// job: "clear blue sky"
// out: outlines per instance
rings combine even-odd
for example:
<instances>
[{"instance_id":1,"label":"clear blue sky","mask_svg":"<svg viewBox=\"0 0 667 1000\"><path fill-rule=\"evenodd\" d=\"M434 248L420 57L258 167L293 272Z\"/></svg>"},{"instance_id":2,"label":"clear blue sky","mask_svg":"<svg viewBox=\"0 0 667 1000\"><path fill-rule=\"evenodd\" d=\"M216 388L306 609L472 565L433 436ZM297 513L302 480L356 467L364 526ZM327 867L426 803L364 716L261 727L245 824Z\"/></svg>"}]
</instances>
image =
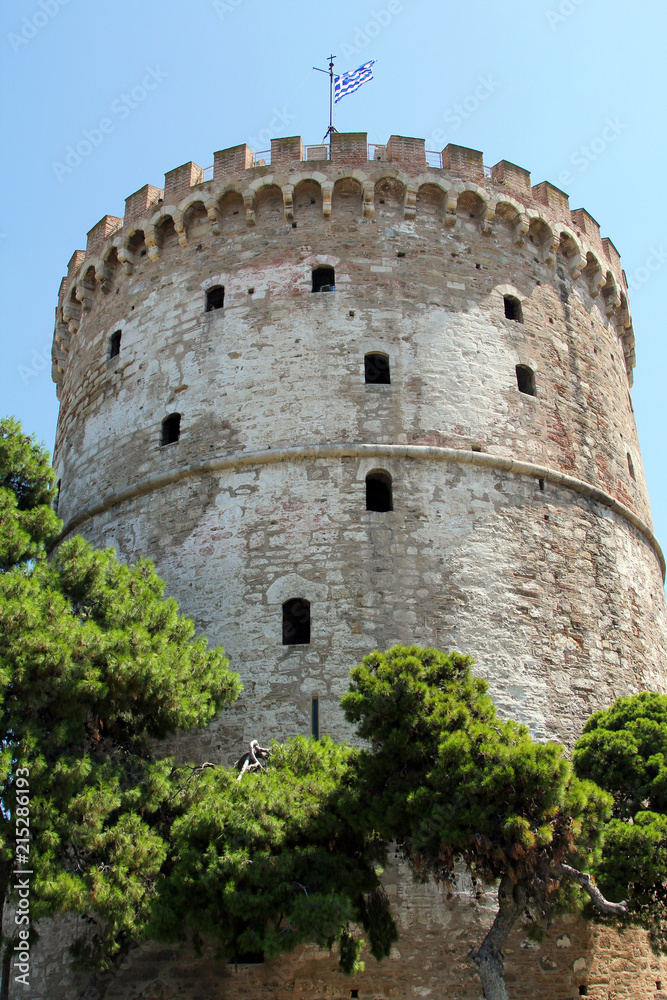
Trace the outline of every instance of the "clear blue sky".
<instances>
[{"instance_id":1,"label":"clear blue sky","mask_svg":"<svg viewBox=\"0 0 667 1000\"><path fill-rule=\"evenodd\" d=\"M48 363L57 290L73 250L85 247L86 233L104 214L123 215L124 198L147 182L162 186L164 171L190 160L208 167L215 150L246 141L256 148L269 147L269 135L301 134L306 144L319 142L328 123L328 80L310 69L335 53L339 70L350 69L375 57L375 80L339 104L335 123L341 131L368 131L370 142L384 142L393 133L427 138L427 148L440 149L449 141L483 150L487 165L505 158L531 170L533 183L547 179L568 191L571 208L586 207L619 249L626 272L636 287L630 298L637 340L634 402L657 536L667 548L667 471L662 452L667 409L667 351L663 332L667 283L667 206L662 182L667 164L667 131L665 121L667 6L657 0L485 0L445 3L432 0L339 1L326 5L300 0L279 4L258 0L120 0L110 4L69 0L13 0L0 10L3 154L1 165L0 249L3 305L0 413L12 413L52 449L58 407ZM89 154L67 173L54 166L104 118L112 125ZM151 89L131 95L152 70Z\"/></svg>"}]
</instances>

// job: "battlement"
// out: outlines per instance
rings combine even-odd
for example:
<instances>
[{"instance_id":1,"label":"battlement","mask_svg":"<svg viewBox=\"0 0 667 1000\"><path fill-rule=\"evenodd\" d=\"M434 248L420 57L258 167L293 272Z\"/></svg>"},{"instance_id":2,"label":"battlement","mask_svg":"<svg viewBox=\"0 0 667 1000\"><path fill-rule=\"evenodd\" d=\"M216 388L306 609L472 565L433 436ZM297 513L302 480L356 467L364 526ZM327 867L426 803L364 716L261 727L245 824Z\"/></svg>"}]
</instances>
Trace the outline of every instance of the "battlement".
<instances>
[{"instance_id":1,"label":"battlement","mask_svg":"<svg viewBox=\"0 0 667 1000\"><path fill-rule=\"evenodd\" d=\"M530 242L546 265L556 268L558 256L572 281L583 276L593 298L599 296L603 309L618 325L630 381L635 360L634 338L627 300L627 288L618 252L609 238L600 236L599 225L584 208L570 210L568 195L547 181L532 185L529 171L505 159L487 168L481 151L449 143L441 152L426 150L424 139L392 135L385 145L368 145L366 132L333 133L330 145L305 146L300 135L271 139L271 150L255 154L245 143L215 152L213 166L205 169L190 161L166 172L162 189L148 183L126 199L124 218L107 215L89 231L86 251L77 251L70 260L61 303L65 302L62 319L72 333L77 328L79 308L86 310L93 281L108 282L110 257L114 256L130 274L134 265L133 246L138 239L144 241L151 261L159 259L164 227L172 223L182 247L188 247L192 217L207 215L212 235L219 236L225 228L226 204L234 200L234 215L245 219L245 226L261 225L261 203L267 198L282 198L284 222L294 224L295 193L304 182L319 189L323 221L335 215L335 192L341 184L358 190L360 218L375 219L376 188L388 179L401 191L403 220L419 220L420 199L424 191L436 192L442 226L454 230L460 217L477 219L482 235L493 235L495 225L510 225L513 243L518 249Z\"/></svg>"}]
</instances>

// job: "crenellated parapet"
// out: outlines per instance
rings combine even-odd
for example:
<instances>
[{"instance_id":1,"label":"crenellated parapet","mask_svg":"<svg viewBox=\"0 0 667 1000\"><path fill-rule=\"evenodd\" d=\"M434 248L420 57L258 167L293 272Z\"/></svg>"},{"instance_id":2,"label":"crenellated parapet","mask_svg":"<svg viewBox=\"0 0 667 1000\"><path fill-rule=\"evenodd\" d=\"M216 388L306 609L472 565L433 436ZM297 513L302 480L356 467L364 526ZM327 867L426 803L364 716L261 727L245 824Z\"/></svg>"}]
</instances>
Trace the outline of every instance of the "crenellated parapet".
<instances>
[{"instance_id":1,"label":"crenellated parapet","mask_svg":"<svg viewBox=\"0 0 667 1000\"><path fill-rule=\"evenodd\" d=\"M629 383L635 362L634 337L620 257L611 240L600 236L599 225L585 209L570 210L568 195L547 181L531 186L530 172L504 159L489 169L479 151L451 144L439 153L427 153L423 139L392 135L385 146L369 147L366 133L333 133L330 146L304 146L300 137L275 138L271 143L270 163L243 144L214 153L213 177L205 181L205 171L192 161L166 172L163 189L147 184L126 199L124 217L106 216L89 231L86 251L75 251L61 288L54 345L53 380L61 379L68 336L77 332L83 314L89 311L97 283L105 294L112 290L116 272L132 275L139 252L155 262L160 258L166 234L173 230L182 249L198 244L201 237L192 238L195 221L200 234L202 218L207 222L212 238L238 231L238 226L262 228L268 203L281 202L283 223L298 226L298 197L307 189L321 208L322 219L335 221L338 192L354 193L359 219L373 220L385 189L398 199L401 219L419 224L422 196L434 204L444 232L473 220L482 235L491 237L498 227L508 227L515 250L536 256L549 268L558 268L573 282L582 283L619 330Z\"/></svg>"}]
</instances>

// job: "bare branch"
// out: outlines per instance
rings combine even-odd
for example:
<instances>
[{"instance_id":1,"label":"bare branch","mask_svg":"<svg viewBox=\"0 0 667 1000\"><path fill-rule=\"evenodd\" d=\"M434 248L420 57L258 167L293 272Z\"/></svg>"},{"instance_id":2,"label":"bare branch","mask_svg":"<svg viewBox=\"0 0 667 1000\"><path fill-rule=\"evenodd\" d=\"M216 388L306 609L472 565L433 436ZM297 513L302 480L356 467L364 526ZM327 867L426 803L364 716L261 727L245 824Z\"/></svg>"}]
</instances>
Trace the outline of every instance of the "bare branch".
<instances>
[{"instance_id":1,"label":"bare branch","mask_svg":"<svg viewBox=\"0 0 667 1000\"><path fill-rule=\"evenodd\" d=\"M579 884L590 897L594 904L600 912L610 915L623 915L627 913L627 905L625 901L618 903L611 902L606 899L594 883L591 876L563 863L559 863L556 867L556 872L566 877Z\"/></svg>"}]
</instances>

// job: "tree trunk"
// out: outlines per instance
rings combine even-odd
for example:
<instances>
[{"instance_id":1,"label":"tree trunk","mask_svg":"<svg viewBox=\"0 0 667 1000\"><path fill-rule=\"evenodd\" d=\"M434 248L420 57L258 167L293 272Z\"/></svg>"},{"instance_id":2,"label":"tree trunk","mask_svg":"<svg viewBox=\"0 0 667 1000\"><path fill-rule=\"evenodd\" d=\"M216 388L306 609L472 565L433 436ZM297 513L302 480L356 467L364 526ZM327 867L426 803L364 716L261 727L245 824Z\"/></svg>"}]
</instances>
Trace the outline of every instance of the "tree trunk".
<instances>
[{"instance_id":1,"label":"tree trunk","mask_svg":"<svg viewBox=\"0 0 667 1000\"><path fill-rule=\"evenodd\" d=\"M526 896L525 890L521 884L514 884L506 874L501 880L498 890L499 908L493 923L479 949L470 952L469 957L475 966L482 983L485 1000L509 1000L504 979L504 965L502 949L511 930L525 908Z\"/></svg>"}]
</instances>

